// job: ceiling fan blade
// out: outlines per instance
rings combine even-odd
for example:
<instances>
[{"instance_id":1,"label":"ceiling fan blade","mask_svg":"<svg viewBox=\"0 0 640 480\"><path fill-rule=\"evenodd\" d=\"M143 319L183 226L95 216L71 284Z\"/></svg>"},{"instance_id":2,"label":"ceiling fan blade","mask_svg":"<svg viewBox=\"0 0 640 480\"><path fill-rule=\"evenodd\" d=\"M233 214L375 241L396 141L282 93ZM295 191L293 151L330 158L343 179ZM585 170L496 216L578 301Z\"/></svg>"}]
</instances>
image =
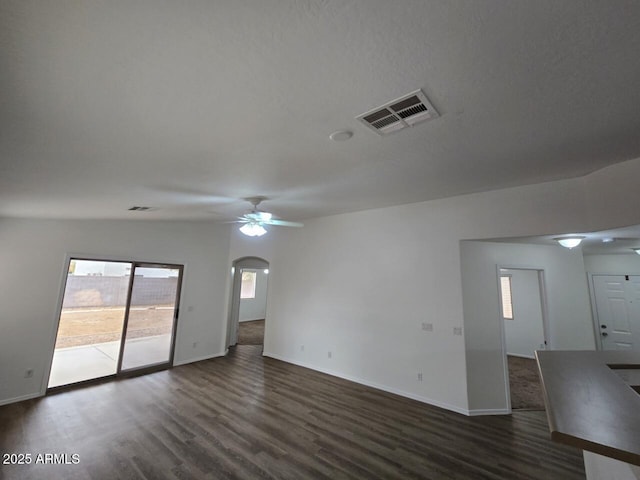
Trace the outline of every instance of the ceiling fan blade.
<instances>
[{"instance_id":1,"label":"ceiling fan blade","mask_svg":"<svg viewBox=\"0 0 640 480\"><path fill-rule=\"evenodd\" d=\"M243 223L248 223L252 221L252 220L242 217L237 217L237 219L236 220L232 220L221 222L220 223L228 224Z\"/></svg>"},{"instance_id":2,"label":"ceiling fan blade","mask_svg":"<svg viewBox=\"0 0 640 480\"><path fill-rule=\"evenodd\" d=\"M272 214L268 212L258 211L252 211L252 212L245 214L244 217L255 221L261 222L265 222L271 220L272 216Z\"/></svg>"},{"instance_id":3,"label":"ceiling fan blade","mask_svg":"<svg viewBox=\"0 0 640 480\"><path fill-rule=\"evenodd\" d=\"M270 219L272 220L265 221L262 223L269 225L281 226L294 227L304 227L303 223L287 221L275 219Z\"/></svg>"},{"instance_id":4,"label":"ceiling fan blade","mask_svg":"<svg viewBox=\"0 0 640 480\"><path fill-rule=\"evenodd\" d=\"M259 221L266 222L271 220L272 218L272 214L268 212L261 211L257 211L256 214L258 218Z\"/></svg>"},{"instance_id":5,"label":"ceiling fan blade","mask_svg":"<svg viewBox=\"0 0 640 480\"><path fill-rule=\"evenodd\" d=\"M266 225L293 227L303 227L303 223L282 220L273 218L273 215L269 212L263 211L258 209L258 205L264 200L266 200L266 197L259 196L261 197L250 197L245 199L253 206L252 210L240 217L239 223L243 223L251 225L256 225L262 227Z\"/></svg>"}]
</instances>

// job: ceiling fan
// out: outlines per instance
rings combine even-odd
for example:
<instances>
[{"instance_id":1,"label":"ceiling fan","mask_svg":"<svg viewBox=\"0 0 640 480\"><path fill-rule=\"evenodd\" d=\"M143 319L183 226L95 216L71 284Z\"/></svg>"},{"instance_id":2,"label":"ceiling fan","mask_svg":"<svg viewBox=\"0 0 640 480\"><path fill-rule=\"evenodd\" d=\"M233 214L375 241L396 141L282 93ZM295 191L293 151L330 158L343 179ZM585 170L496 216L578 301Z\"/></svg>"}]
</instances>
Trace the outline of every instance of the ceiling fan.
<instances>
[{"instance_id":1,"label":"ceiling fan","mask_svg":"<svg viewBox=\"0 0 640 480\"><path fill-rule=\"evenodd\" d=\"M274 218L272 214L265 211L259 210L258 205L267 198L260 196L247 198L246 199L253 207L251 211L241 216L235 221L232 223L240 223L244 224L240 227L240 231L247 236L261 236L268 232L264 227L268 225L294 227L302 227L304 224L297 222L292 222Z\"/></svg>"}]
</instances>

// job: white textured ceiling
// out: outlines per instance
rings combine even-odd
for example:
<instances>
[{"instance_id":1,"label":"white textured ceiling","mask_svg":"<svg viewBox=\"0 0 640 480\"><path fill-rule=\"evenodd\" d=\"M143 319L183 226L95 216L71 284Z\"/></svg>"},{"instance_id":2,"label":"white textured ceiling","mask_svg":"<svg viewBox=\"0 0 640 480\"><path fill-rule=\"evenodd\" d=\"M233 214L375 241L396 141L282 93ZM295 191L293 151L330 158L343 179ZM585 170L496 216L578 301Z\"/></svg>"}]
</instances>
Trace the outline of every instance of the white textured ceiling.
<instances>
[{"instance_id":1,"label":"white textured ceiling","mask_svg":"<svg viewBox=\"0 0 640 480\"><path fill-rule=\"evenodd\" d=\"M248 205L238 199L259 194L271 198L264 206L280 216L294 220L582 175L610 164L640 156L640 1L524 0L411 1L407 0L239 0L164 1L0 0L0 215L31 217L220 219L242 213ZM356 121L355 116L421 87L441 114L441 118L380 138ZM327 136L337 129L352 129L355 137L344 143L332 143ZM127 212L130 205L157 206L157 211L142 213Z\"/></svg>"},{"instance_id":2,"label":"white textured ceiling","mask_svg":"<svg viewBox=\"0 0 640 480\"><path fill-rule=\"evenodd\" d=\"M633 249L640 248L640 225L635 225L609 230L593 232L573 232L568 234L558 235L545 235L526 237L517 237L482 240L480 241L492 241L504 243L516 243L546 245L553 245L560 249L565 248L560 246L556 239L571 236L580 236L584 237L580 245L577 249L581 250L583 254L589 255L616 254L634 254Z\"/></svg>"}]
</instances>

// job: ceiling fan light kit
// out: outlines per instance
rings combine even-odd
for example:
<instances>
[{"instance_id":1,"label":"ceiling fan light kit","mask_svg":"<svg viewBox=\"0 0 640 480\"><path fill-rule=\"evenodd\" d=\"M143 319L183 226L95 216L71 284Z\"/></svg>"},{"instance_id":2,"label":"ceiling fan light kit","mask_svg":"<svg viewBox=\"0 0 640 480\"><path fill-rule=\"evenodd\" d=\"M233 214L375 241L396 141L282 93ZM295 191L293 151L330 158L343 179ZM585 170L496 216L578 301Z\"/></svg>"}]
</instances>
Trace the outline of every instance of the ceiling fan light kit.
<instances>
[{"instance_id":1,"label":"ceiling fan light kit","mask_svg":"<svg viewBox=\"0 0 640 480\"><path fill-rule=\"evenodd\" d=\"M258 210L258 205L267 198L263 197L251 197L246 199L253 207L251 211L238 218L237 223L241 223L243 224L239 229L242 234L249 236L261 236L267 233L265 225L296 227L302 227L304 224L297 222L292 222L273 218L273 215L269 212Z\"/></svg>"},{"instance_id":2,"label":"ceiling fan light kit","mask_svg":"<svg viewBox=\"0 0 640 480\"><path fill-rule=\"evenodd\" d=\"M245 235L253 237L256 236L261 236L267 233L267 230L262 226L256 223L246 223L238 229Z\"/></svg>"}]
</instances>

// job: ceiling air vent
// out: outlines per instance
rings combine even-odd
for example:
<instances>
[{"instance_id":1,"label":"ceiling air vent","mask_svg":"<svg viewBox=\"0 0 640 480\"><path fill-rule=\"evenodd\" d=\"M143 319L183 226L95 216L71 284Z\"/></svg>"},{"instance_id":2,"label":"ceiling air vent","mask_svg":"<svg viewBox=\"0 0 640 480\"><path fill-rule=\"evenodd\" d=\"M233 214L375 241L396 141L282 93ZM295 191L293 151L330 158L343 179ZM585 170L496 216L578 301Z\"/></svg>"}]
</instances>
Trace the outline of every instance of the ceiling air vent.
<instances>
[{"instance_id":1,"label":"ceiling air vent","mask_svg":"<svg viewBox=\"0 0 640 480\"><path fill-rule=\"evenodd\" d=\"M438 117L438 113L421 90L417 90L382 106L355 117L379 135L384 135L395 132L404 128Z\"/></svg>"},{"instance_id":2,"label":"ceiling air vent","mask_svg":"<svg viewBox=\"0 0 640 480\"><path fill-rule=\"evenodd\" d=\"M153 207L141 206L133 206L128 209L130 211L150 211L155 209Z\"/></svg>"}]
</instances>

